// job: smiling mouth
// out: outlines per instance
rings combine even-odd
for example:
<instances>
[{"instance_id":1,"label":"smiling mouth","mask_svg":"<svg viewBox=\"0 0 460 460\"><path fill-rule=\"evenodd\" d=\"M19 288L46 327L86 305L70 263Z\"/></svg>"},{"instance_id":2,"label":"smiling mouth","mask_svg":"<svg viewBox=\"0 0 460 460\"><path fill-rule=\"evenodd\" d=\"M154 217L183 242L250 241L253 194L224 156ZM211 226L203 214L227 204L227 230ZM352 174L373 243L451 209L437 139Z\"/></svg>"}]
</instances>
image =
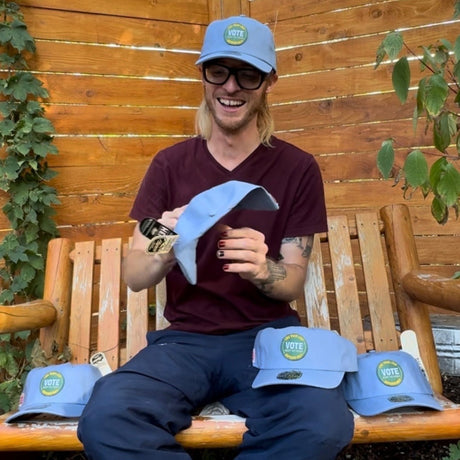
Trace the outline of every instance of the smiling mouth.
<instances>
[{"instance_id":1,"label":"smiling mouth","mask_svg":"<svg viewBox=\"0 0 460 460\"><path fill-rule=\"evenodd\" d=\"M217 98L218 101L222 106L230 108L237 108L242 107L245 103L245 102L241 100L237 100L222 98Z\"/></svg>"}]
</instances>

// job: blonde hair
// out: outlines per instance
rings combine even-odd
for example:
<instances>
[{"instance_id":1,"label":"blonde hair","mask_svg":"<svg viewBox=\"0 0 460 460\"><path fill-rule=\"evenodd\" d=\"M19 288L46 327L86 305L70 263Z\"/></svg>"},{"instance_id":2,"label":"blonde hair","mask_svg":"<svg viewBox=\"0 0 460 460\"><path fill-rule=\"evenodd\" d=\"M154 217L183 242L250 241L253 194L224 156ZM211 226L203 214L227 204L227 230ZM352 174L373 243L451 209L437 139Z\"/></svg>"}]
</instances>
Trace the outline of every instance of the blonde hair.
<instances>
[{"instance_id":1,"label":"blonde hair","mask_svg":"<svg viewBox=\"0 0 460 460\"><path fill-rule=\"evenodd\" d=\"M257 114L257 125L261 143L266 146L271 146L270 141L274 131L274 122L269 107L266 94L264 94L263 102ZM208 141L210 139L212 132L212 116L205 99L203 99L197 112L195 122L196 133Z\"/></svg>"}]
</instances>

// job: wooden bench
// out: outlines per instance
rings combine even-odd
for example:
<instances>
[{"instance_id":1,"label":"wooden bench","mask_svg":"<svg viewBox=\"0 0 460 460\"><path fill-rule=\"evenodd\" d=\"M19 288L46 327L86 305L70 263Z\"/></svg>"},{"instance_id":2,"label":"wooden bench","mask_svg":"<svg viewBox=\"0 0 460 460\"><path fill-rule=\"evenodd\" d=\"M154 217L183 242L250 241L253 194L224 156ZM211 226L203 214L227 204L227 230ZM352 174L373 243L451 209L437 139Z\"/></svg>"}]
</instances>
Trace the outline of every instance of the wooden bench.
<instances>
[{"instance_id":1,"label":"wooden bench","mask_svg":"<svg viewBox=\"0 0 460 460\"><path fill-rule=\"evenodd\" d=\"M423 361L433 388L445 408L443 412L429 411L402 412L369 417L356 416L353 443L363 443L460 438L460 407L441 396L442 385L429 316L428 304L453 310L460 311L460 281L420 272L408 209L404 204L382 208L380 220L376 213L357 213L353 219L345 216L330 216L328 234L316 236L305 286L305 298L297 300L296 305L305 325L334 329L355 343L360 353L370 350L394 350L400 348L399 333L395 324L395 315L402 330L411 329L416 332ZM69 238L50 241L47 262L44 300L21 306L0 307L0 330L9 331L41 327L40 335L43 348L50 358L69 349L73 363L86 363L94 351L103 351L113 369L132 357L145 343L145 335L149 327L163 327L164 286L158 286L156 296L156 317L149 316L148 307L153 301L153 290L134 293L125 287L120 276L122 255L128 246L119 237L99 242L89 241L73 243ZM5 424L3 415L0 426L0 451L55 450L81 450L82 446L76 438L76 422L41 422ZM231 416L195 416L191 427L178 434L177 440L188 448L238 446L246 429L242 418ZM156 326L148 323L156 320Z\"/></svg>"}]
</instances>

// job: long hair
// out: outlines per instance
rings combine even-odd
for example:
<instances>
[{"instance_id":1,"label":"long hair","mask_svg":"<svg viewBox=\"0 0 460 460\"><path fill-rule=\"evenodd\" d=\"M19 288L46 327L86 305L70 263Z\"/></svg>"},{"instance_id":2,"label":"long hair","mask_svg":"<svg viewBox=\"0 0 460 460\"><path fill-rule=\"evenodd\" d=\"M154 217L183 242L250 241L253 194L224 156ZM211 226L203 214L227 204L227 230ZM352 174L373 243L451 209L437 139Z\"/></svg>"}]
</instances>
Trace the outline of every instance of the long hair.
<instances>
[{"instance_id":1,"label":"long hair","mask_svg":"<svg viewBox=\"0 0 460 460\"><path fill-rule=\"evenodd\" d=\"M264 94L262 103L257 115L257 125L261 143L266 146L271 146L270 141L272 135L274 131L274 122L269 107L266 94ZM195 127L197 134L207 140L211 139L212 129L212 116L204 98L203 99L196 114Z\"/></svg>"}]
</instances>

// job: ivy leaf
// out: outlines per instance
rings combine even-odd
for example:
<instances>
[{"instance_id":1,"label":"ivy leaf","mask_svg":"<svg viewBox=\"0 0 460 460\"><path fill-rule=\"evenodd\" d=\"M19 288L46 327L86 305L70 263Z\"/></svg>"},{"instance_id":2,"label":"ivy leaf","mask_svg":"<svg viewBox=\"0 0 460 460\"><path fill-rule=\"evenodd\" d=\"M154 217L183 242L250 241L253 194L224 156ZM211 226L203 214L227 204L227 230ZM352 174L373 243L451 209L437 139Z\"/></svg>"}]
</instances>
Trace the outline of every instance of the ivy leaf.
<instances>
[{"instance_id":1,"label":"ivy leaf","mask_svg":"<svg viewBox=\"0 0 460 460\"><path fill-rule=\"evenodd\" d=\"M406 57L401 57L397 62L394 67L392 75L392 80L393 86L399 99L404 104L407 99L410 82L410 69L408 61Z\"/></svg>"},{"instance_id":2,"label":"ivy leaf","mask_svg":"<svg viewBox=\"0 0 460 460\"><path fill-rule=\"evenodd\" d=\"M15 125L13 121L9 119L5 119L0 122L0 134L5 137L9 136L14 130L15 129Z\"/></svg>"},{"instance_id":3,"label":"ivy leaf","mask_svg":"<svg viewBox=\"0 0 460 460\"><path fill-rule=\"evenodd\" d=\"M15 48L20 52L24 50L34 53L36 49L35 45L34 40L27 30L26 24L18 19L14 19L10 25L11 29L11 37L10 41L11 45Z\"/></svg>"},{"instance_id":4,"label":"ivy leaf","mask_svg":"<svg viewBox=\"0 0 460 460\"><path fill-rule=\"evenodd\" d=\"M24 340L28 339L31 333L31 331L30 330L27 330L23 331L15 332L14 336L16 337L14 338L20 338L18 339Z\"/></svg>"},{"instance_id":5,"label":"ivy leaf","mask_svg":"<svg viewBox=\"0 0 460 460\"><path fill-rule=\"evenodd\" d=\"M428 113L433 116L437 116L440 112L446 101L448 93L448 86L446 82L442 76L438 74L433 75L427 80L425 88L425 106Z\"/></svg>"},{"instance_id":6,"label":"ivy leaf","mask_svg":"<svg viewBox=\"0 0 460 460\"><path fill-rule=\"evenodd\" d=\"M428 165L424 154L418 149L411 152L407 157L403 168L407 182L409 183L409 185L415 188L423 185L428 182L429 178L428 171Z\"/></svg>"},{"instance_id":7,"label":"ivy leaf","mask_svg":"<svg viewBox=\"0 0 460 460\"><path fill-rule=\"evenodd\" d=\"M32 128L34 132L39 133L49 133L54 131L54 128L51 122L44 118L40 117L38 118L34 118Z\"/></svg>"},{"instance_id":8,"label":"ivy leaf","mask_svg":"<svg viewBox=\"0 0 460 460\"><path fill-rule=\"evenodd\" d=\"M20 72L7 79L7 86L4 90L4 94L8 96L11 95L15 99L21 101L26 101L28 95L30 94L37 97L48 97L48 92L42 87L42 83L32 74L25 72Z\"/></svg>"},{"instance_id":9,"label":"ivy leaf","mask_svg":"<svg viewBox=\"0 0 460 460\"><path fill-rule=\"evenodd\" d=\"M377 155L377 164L378 168L384 179L389 179L391 171L393 167L394 162L394 158L393 139L388 139L383 141L380 149Z\"/></svg>"}]
</instances>

